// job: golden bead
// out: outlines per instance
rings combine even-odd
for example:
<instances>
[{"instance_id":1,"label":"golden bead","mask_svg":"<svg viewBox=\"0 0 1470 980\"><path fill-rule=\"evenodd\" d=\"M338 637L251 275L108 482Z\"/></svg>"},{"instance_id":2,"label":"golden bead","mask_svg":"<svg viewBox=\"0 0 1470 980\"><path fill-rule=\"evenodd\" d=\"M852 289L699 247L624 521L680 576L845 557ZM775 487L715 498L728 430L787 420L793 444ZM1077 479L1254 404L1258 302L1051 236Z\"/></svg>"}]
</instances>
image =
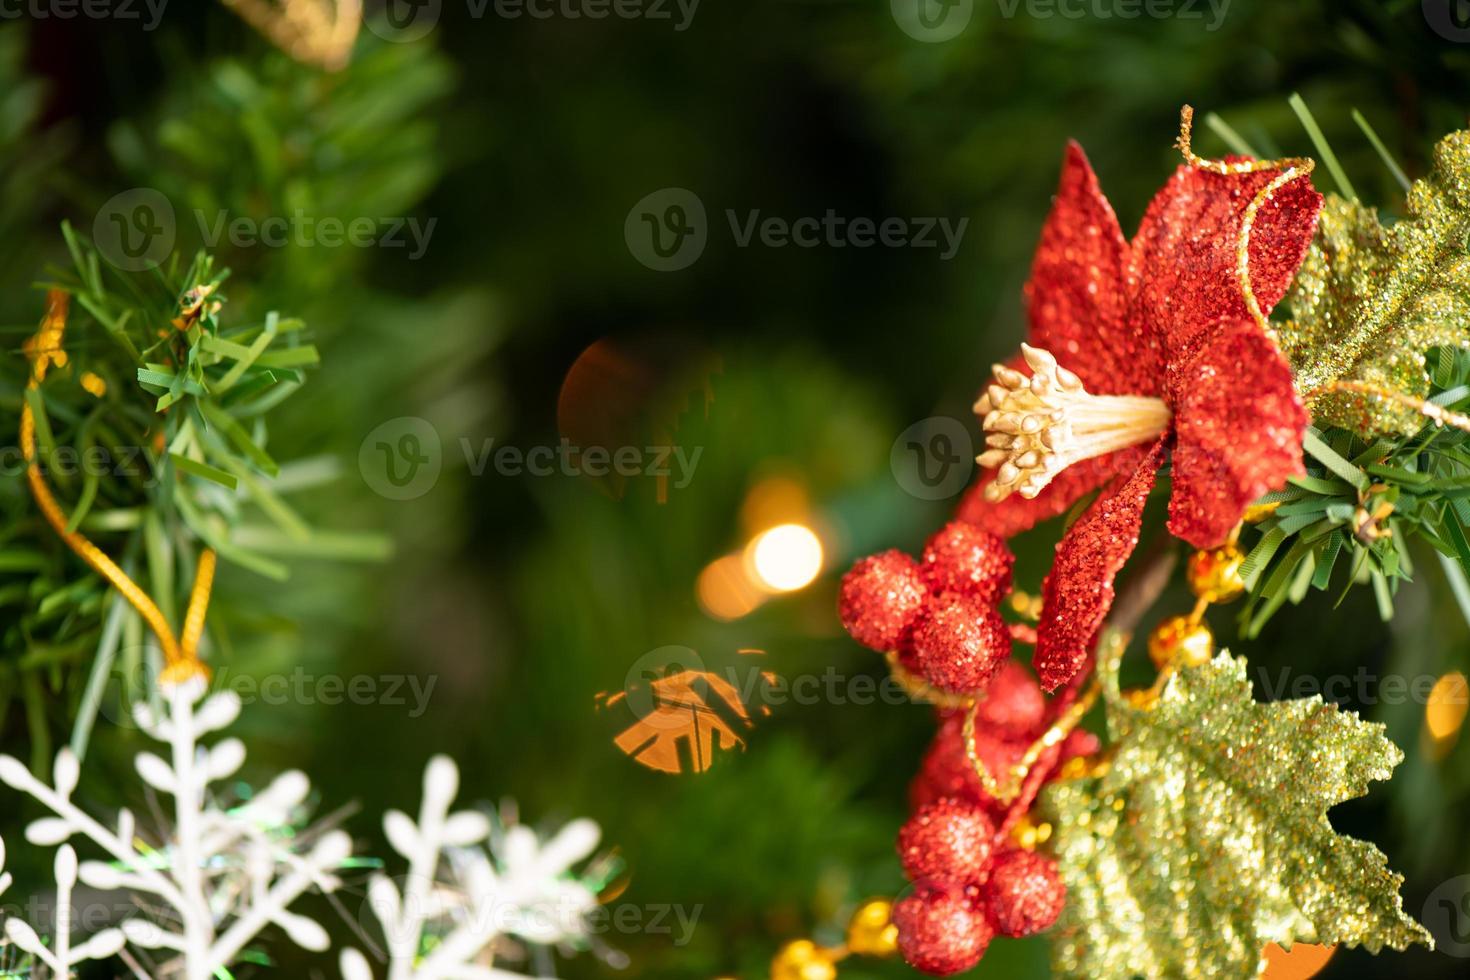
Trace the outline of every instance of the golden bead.
<instances>
[{"instance_id":1,"label":"golden bead","mask_svg":"<svg viewBox=\"0 0 1470 980\"><path fill-rule=\"evenodd\" d=\"M828 950L818 946L809 940L797 940L787 944L778 952L771 965L771 980L835 980L837 973L833 954Z\"/></svg>"},{"instance_id":2,"label":"golden bead","mask_svg":"<svg viewBox=\"0 0 1470 980\"><path fill-rule=\"evenodd\" d=\"M852 916L848 925L846 942L849 951L856 954L883 957L890 956L897 952L897 926L891 922L892 904L887 900L875 899L863 903Z\"/></svg>"},{"instance_id":3,"label":"golden bead","mask_svg":"<svg viewBox=\"0 0 1470 980\"><path fill-rule=\"evenodd\" d=\"M1011 830L1012 841L1020 848L1030 851L1049 840L1052 835L1053 828L1051 824L1046 822L1033 822L1029 816L1022 816ZM1075 759L1067 763L1079 761ZM1067 778L1064 774L1061 778Z\"/></svg>"},{"instance_id":4,"label":"golden bead","mask_svg":"<svg viewBox=\"0 0 1470 980\"><path fill-rule=\"evenodd\" d=\"M1188 561L1187 575L1190 586L1196 596L1210 603L1227 603L1240 596L1245 590L1245 583L1241 571L1246 556L1238 547L1227 545L1221 548L1196 551Z\"/></svg>"},{"instance_id":5,"label":"golden bead","mask_svg":"<svg viewBox=\"0 0 1470 980\"><path fill-rule=\"evenodd\" d=\"M1148 646L1149 654L1156 668L1162 670L1170 666L1196 666L1209 662L1214 652L1214 638L1209 628L1204 622L1192 622L1189 617L1177 616L1165 621L1157 627L1149 637Z\"/></svg>"},{"instance_id":6,"label":"golden bead","mask_svg":"<svg viewBox=\"0 0 1470 980\"><path fill-rule=\"evenodd\" d=\"M1158 701L1158 695L1156 691L1150 688L1134 688L1123 691L1123 696L1130 706L1139 710L1150 710L1156 706Z\"/></svg>"}]
</instances>

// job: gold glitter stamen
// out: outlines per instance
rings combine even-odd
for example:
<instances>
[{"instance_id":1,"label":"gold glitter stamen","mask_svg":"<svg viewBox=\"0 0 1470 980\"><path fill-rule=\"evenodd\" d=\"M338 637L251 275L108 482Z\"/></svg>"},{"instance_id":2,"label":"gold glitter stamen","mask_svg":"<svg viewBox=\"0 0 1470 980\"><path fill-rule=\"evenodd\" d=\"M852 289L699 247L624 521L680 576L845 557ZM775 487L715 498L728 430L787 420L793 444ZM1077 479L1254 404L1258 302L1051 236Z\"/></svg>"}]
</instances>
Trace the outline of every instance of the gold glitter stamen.
<instances>
[{"instance_id":1,"label":"gold glitter stamen","mask_svg":"<svg viewBox=\"0 0 1470 980\"><path fill-rule=\"evenodd\" d=\"M1022 354L1034 373L1029 376L1000 364L994 367L995 381L973 407L987 435L987 449L977 459L982 467L998 470L994 480L985 489L985 498L993 502L1018 492L1027 499L1035 498L1061 471L1078 462L1153 440L1166 431L1172 415L1165 401L1154 397L1097 395L1087 392L1078 376L1060 365L1050 351L1022 344Z\"/></svg>"}]
</instances>

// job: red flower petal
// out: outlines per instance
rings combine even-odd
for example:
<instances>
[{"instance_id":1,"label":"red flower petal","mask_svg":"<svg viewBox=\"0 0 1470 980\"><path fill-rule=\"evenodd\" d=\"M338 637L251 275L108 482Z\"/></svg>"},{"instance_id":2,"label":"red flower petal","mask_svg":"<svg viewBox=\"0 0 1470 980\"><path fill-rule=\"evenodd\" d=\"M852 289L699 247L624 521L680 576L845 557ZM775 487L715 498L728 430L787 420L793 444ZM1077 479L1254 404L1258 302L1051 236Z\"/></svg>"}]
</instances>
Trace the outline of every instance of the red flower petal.
<instances>
[{"instance_id":1,"label":"red flower petal","mask_svg":"<svg viewBox=\"0 0 1470 980\"><path fill-rule=\"evenodd\" d=\"M1114 597L1114 578L1138 543L1144 507L1165 454L1165 439L1147 448L1124 451L1137 464L1131 475L1110 487L1066 533L1056 549L1056 559L1044 585L1042 618L1038 628L1038 641L1033 662L1042 687L1050 693L1072 678L1085 665L1094 637L1106 617Z\"/></svg>"},{"instance_id":2,"label":"red flower petal","mask_svg":"<svg viewBox=\"0 0 1470 980\"><path fill-rule=\"evenodd\" d=\"M1221 545L1241 519L1247 506L1266 492L1282 487L1288 477L1303 474L1302 440L1308 416L1293 386L1290 367L1273 342L1251 321L1234 321L1214 326L1209 345L1179 373L1175 420L1176 444L1173 454L1173 481L1169 527L1172 533L1200 549Z\"/></svg>"},{"instance_id":3,"label":"red flower petal","mask_svg":"<svg viewBox=\"0 0 1470 980\"><path fill-rule=\"evenodd\" d=\"M1160 390L1161 351L1156 341L1128 318L1127 274L1130 251L1116 218L1080 145L1070 142L1065 155L1058 191L1041 235L1026 290L1030 327L1029 343L1049 350L1095 394L1153 394Z\"/></svg>"},{"instance_id":4,"label":"red flower petal","mask_svg":"<svg viewBox=\"0 0 1470 980\"><path fill-rule=\"evenodd\" d=\"M1164 344L1168 359L1172 395L1176 371L1211 340L1208 328L1222 319L1249 319L1250 313L1238 272L1238 249L1244 216L1257 195L1284 171L1272 170L1226 175L1183 165L1151 202L1132 245L1139 280L1134 316ZM1322 199L1305 175L1277 189L1257 213L1250 240L1251 286L1264 315L1282 298L1311 241Z\"/></svg>"},{"instance_id":5,"label":"red flower petal","mask_svg":"<svg viewBox=\"0 0 1470 980\"><path fill-rule=\"evenodd\" d=\"M998 502L985 500L984 489L994 478L995 470L981 470L977 481L967 492L956 513L958 519L974 524L1003 538L1008 538L1030 529L1037 524L1066 512L1076 501L1105 483L1123 469L1128 460L1124 453L1112 453L1075 463L1061 472L1032 500L1015 493Z\"/></svg>"}]
</instances>

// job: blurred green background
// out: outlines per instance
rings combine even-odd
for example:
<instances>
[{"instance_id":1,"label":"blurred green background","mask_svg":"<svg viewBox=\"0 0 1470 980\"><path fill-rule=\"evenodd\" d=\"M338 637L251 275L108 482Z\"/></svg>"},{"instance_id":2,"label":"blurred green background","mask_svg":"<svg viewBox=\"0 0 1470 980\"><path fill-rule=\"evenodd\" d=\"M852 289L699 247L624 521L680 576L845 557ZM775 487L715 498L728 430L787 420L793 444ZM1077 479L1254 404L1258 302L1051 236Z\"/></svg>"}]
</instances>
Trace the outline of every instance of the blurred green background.
<instances>
[{"instance_id":1,"label":"blurred green background","mask_svg":"<svg viewBox=\"0 0 1470 980\"><path fill-rule=\"evenodd\" d=\"M213 612L238 640L217 656L233 673L404 676L434 683L428 709L297 700L246 711L253 767L301 766L316 777L324 805L359 802L351 829L381 854L377 812L414 805L424 760L442 750L461 760L468 799L516 798L528 820L594 816L628 865L623 903L698 915L690 936L641 930L600 937L632 961L621 973L590 955L560 963L564 977L763 977L780 942L806 934L833 941L857 901L904 887L891 844L933 719L924 707L864 701L852 678L883 676L882 662L844 637L833 612L837 576L854 557L892 545L915 551L959 499L920 497L895 441L914 422L948 416L976 437L968 407L990 366L1022 337L1021 285L1068 137L1085 145L1126 230L1173 167L1180 105L1217 112L1266 154L1312 152L1285 99L1301 91L1364 198L1396 211L1402 194L1349 115L1361 109L1412 177L1440 135L1466 124L1470 45L1432 29L1419 0L1255 0L1165 5L1175 16L1053 16L1042 6L975 0L966 27L944 42L915 39L887 0L703 0L689 18L514 18L443 0L433 28L411 42L380 19L362 36L352 66L332 76L293 63L216 3L172 1L158 23L27 17L0 21L0 316L12 360L42 310L31 284L64 257L59 221L90 231L103 202L127 188L154 187L175 203L181 251L201 244L189 211L433 220L428 249L220 246L232 305L254 316L273 308L306 318L325 363L274 419L277 458L327 453L341 460L340 479L297 503L325 526L390 533L397 550L384 566L299 561L286 588L226 567ZM641 768L612 744L632 716L595 698L646 678L647 654L669 645L694 649L709 669L837 679L840 696L781 700L708 772L672 775ZM1435 564L1427 560L1387 626L1362 595L1337 607L1319 595L1277 617L1261 640L1237 647L1263 676L1438 675L1470 661L1466 627ZM1347 704L1382 722L1409 756L1392 783L1333 813L1339 829L1375 840L1406 875L1405 907L1417 914L1436 887L1470 871L1470 749L1430 750L1421 705L1380 703L1372 685L1346 691ZM822 576L733 620L710 615L695 591L701 570L786 519L815 528L825 550ZM556 448L564 437L582 445L676 445L700 457L687 483L501 474L475 463L485 444ZM823 217L967 220L959 248L741 246L726 216ZM371 432L400 418L424 418L438 435L442 474L414 500L388 500L358 454ZM642 263L635 204L670 187L691 191L706 211L707 247L687 268L659 272ZM1339 952L1324 976L1463 976L1464 960L1417 950L1403 955ZM1045 942L997 941L974 976L1045 977ZM1021 541L1020 584L1038 586L1055 530ZM130 729L102 724L95 751L120 763L135 746ZM63 738L77 678L66 676L46 722ZM900 963L848 962L843 978L912 976ZM24 754L28 719L4 721L4 750ZM0 832L17 841L23 816L7 809ZM21 650L5 650L5 678L22 675ZM1225 150L1206 130L1201 152Z\"/></svg>"}]
</instances>

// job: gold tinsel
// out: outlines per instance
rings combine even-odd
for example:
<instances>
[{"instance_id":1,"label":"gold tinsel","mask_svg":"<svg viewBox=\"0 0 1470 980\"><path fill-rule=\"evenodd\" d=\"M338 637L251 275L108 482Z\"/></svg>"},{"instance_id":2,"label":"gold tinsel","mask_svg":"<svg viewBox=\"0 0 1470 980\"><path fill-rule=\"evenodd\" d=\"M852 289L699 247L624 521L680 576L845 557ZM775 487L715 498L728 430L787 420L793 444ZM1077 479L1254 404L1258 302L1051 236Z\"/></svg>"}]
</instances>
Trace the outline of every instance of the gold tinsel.
<instances>
[{"instance_id":1,"label":"gold tinsel","mask_svg":"<svg viewBox=\"0 0 1470 980\"><path fill-rule=\"evenodd\" d=\"M1069 896L1054 936L1054 968L1062 976L1090 979L1256 977L1266 944L1304 942L1401 949L1413 943L1433 944L1427 932L1403 913L1398 889L1402 879L1387 869L1385 856L1370 844L1334 833L1326 814L1330 806L1365 793L1371 780L1387 779L1403 755L1383 734L1383 728L1315 698L1264 704L1254 703L1244 661L1223 653L1206 664L1178 669L1150 708L1135 707L1118 689L1116 658L1104 658L1099 667L1116 754L1104 775L1053 784L1043 797L1043 814L1054 825L1053 846Z\"/></svg>"},{"instance_id":2,"label":"gold tinsel","mask_svg":"<svg viewBox=\"0 0 1470 980\"><path fill-rule=\"evenodd\" d=\"M1444 138L1435 149L1433 171L1409 190L1406 218L1385 228L1372 208L1328 194L1316 237L1286 299L1293 319L1278 326L1278 338L1317 422L1352 429L1367 437L1389 433L1412 434L1425 419L1402 398L1423 399L1430 387L1423 354L1434 346L1465 346L1470 340L1470 259L1464 244L1470 229L1470 132L1461 131Z\"/></svg>"}]
</instances>

